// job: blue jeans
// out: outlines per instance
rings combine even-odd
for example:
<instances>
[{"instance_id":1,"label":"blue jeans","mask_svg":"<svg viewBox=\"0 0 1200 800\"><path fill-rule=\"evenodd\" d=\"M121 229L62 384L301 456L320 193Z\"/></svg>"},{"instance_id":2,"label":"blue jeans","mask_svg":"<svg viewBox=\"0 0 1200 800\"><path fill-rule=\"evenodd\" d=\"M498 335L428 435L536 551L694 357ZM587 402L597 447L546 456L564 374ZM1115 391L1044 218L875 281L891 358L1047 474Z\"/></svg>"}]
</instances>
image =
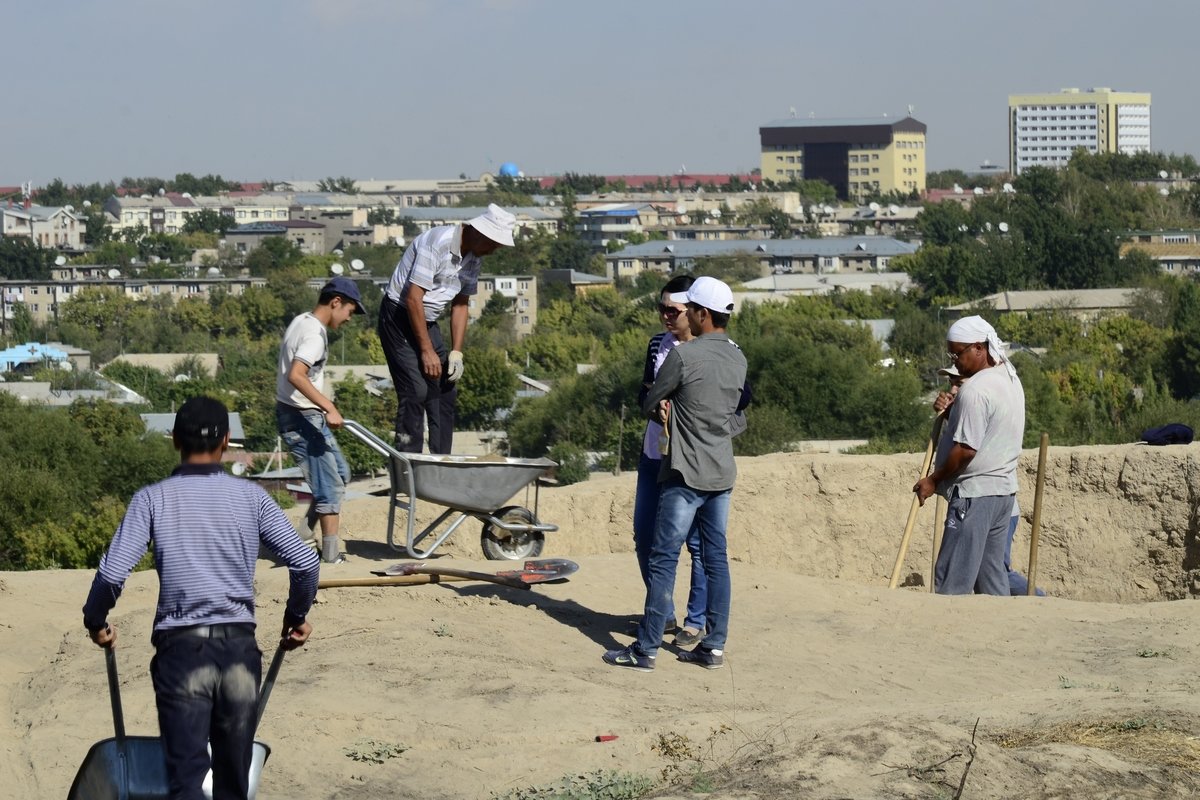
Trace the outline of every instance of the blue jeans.
<instances>
[{"instance_id":1,"label":"blue jeans","mask_svg":"<svg viewBox=\"0 0 1200 800\"><path fill-rule=\"evenodd\" d=\"M247 798L249 774L253 751L258 688L261 677L261 657L251 626L249 634L241 638L207 639L171 634L160 641L151 663L151 675L155 691L159 723L164 748L170 797L201 800L203 779L210 767L209 744L212 748L213 796L217 798Z\"/></svg>"},{"instance_id":2,"label":"blue jeans","mask_svg":"<svg viewBox=\"0 0 1200 800\"><path fill-rule=\"evenodd\" d=\"M346 484L350 479L350 471L323 413L318 410L301 409L282 403L276 403L277 429L302 472L312 492L314 513L321 516L339 514Z\"/></svg>"},{"instance_id":3,"label":"blue jeans","mask_svg":"<svg viewBox=\"0 0 1200 800\"><path fill-rule=\"evenodd\" d=\"M706 622L708 631L701 643L708 648L723 649L727 640L731 591L726 544L726 532L731 490L705 491L690 488L674 474L671 479L661 485L656 530L649 558L650 585L647 594L643 619L638 629L636 646L644 655L654 656L661 644L663 627L673 606L673 591L680 550L693 525L698 528L701 544L700 553L707 581Z\"/></svg>"},{"instance_id":4,"label":"blue jeans","mask_svg":"<svg viewBox=\"0 0 1200 800\"><path fill-rule=\"evenodd\" d=\"M649 458L643 453L639 459L633 518L634 544L640 571L646 588L650 585L649 563L659 505L660 487L658 480L661 461ZM705 628L705 607L707 600L707 581L700 552L700 530L694 523L687 533L685 542L691 558L691 580L684 626L702 632ZM667 616L668 621L675 620L675 611L672 600Z\"/></svg>"}]
</instances>

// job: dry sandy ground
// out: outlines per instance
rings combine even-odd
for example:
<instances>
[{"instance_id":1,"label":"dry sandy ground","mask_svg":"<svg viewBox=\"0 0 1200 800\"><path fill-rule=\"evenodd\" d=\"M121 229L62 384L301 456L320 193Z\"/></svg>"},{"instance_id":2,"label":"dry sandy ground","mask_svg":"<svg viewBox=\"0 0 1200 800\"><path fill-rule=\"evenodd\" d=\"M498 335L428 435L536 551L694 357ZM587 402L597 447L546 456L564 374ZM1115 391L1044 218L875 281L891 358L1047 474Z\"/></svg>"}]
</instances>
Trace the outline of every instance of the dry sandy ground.
<instances>
[{"instance_id":1,"label":"dry sandy ground","mask_svg":"<svg viewBox=\"0 0 1200 800\"><path fill-rule=\"evenodd\" d=\"M667 646L653 674L625 672L602 664L601 651L628 643L644 597L628 541L633 477L603 478L542 494L541 516L564 527L548 537L545 555L572 557L581 567L570 582L523 591L487 584L325 589L311 617L316 629L310 646L287 657L259 734L273 749L260 790L264 798L483 798L605 769L657 780L659 796L735 798L953 797L969 762L962 798L1191 797L1200 794L1199 618L1191 602L1134 602L1187 594L1195 562L1195 448L1052 448L1040 565L1052 599L938 598L921 589L886 589L919 457L776 456L743 461L730 532L735 590L727 668L709 672L677 662ZM81 631L79 611L92 575L68 571L0 574L0 750L1 798L62 798L91 743L112 735L102 656ZM156 578L144 573L132 577L112 619L121 631L121 678L128 732L156 733L148 666ZM326 577L355 577L400 559L385 546L386 500L370 497L347 507L349 563L326 571ZM263 560L259 573L260 642L269 655L287 584L286 571ZM504 567L479 560L478 525L471 521L444 548L455 566ZM932 515L926 512L904 573L927 573ZM1034 453L1026 453L1020 498L1031 515ZM380 752L382 764L355 759Z\"/></svg>"}]
</instances>

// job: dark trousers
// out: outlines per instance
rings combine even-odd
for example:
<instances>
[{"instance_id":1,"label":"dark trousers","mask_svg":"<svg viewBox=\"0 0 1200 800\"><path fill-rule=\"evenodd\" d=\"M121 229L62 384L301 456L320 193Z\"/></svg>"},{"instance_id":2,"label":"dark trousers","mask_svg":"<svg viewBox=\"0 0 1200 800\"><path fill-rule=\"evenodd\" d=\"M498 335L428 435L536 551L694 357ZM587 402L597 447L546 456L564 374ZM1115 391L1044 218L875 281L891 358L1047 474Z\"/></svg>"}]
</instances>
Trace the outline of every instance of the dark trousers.
<instances>
[{"instance_id":1,"label":"dark trousers","mask_svg":"<svg viewBox=\"0 0 1200 800\"><path fill-rule=\"evenodd\" d=\"M171 800L198 800L203 797L202 784L210 765L208 746L212 747L213 798L244 800L248 796L262 656L252 633L240 638L207 639L184 635L164 635L151 662L151 675L156 695L160 731L164 747Z\"/></svg>"},{"instance_id":2,"label":"dark trousers","mask_svg":"<svg viewBox=\"0 0 1200 800\"><path fill-rule=\"evenodd\" d=\"M406 307L385 296L379 317L378 331L398 400L396 423L396 448L402 452L421 453L426 418L429 430L429 453L450 454L456 414L457 385L446 380L448 352L436 322L426 322L429 338L441 361L442 375L438 381L430 380L422 371L419 345L413 331Z\"/></svg>"}]
</instances>

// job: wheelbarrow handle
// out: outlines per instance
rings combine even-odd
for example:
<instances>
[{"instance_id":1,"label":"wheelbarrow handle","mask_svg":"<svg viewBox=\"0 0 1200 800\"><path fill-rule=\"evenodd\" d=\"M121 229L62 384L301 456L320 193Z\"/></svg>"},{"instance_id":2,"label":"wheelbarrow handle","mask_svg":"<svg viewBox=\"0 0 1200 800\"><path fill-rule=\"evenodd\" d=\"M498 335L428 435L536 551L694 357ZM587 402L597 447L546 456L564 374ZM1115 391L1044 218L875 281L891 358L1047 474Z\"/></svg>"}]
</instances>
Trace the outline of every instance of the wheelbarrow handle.
<instances>
[{"instance_id":1,"label":"wheelbarrow handle","mask_svg":"<svg viewBox=\"0 0 1200 800\"><path fill-rule=\"evenodd\" d=\"M265 679L260 690L258 699L255 726L255 731L258 728L269 698L281 667L285 652L283 639L281 639L276 649Z\"/></svg>"},{"instance_id":2,"label":"wheelbarrow handle","mask_svg":"<svg viewBox=\"0 0 1200 800\"><path fill-rule=\"evenodd\" d=\"M125 738L125 730L115 653L115 647L111 646L104 648L109 689L114 725L115 738L121 743Z\"/></svg>"}]
</instances>

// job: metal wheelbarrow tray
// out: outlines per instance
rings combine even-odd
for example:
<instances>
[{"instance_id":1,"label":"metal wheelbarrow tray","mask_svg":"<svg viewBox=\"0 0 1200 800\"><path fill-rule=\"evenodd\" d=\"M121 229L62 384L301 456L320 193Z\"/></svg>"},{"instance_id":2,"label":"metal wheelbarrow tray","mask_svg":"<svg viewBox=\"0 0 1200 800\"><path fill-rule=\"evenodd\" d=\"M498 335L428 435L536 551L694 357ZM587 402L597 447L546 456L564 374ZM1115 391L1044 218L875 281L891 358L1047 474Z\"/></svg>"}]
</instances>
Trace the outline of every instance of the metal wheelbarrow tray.
<instances>
[{"instance_id":1,"label":"metal wheelbarrow tray","mask_svg":"<svg viewBox=\"0 0 1200 800\"><path fill-rule=\"evenodd\" d=\"M389 546L417 559L428 558L469 516L484 522L481 543L486 558L497 560L519 560L536 557L543 549L544 533L558 530L558 526L538 521L537 514L539 479L558 464L548 458L527 459L454 455L425 455L399 452L356 421L345 420L344 429L387 459L391 492L387 537ZM415 529L415 510L418 499L448 507L440 516L418 534ZM534 509L502 505L529 484L534 484ZM406 536L403 548L396 543L394 533L397 508L406 513ZM435 534L433 542L421 550L420 544ZM434 533L455 514L455 518L439 533Z\"/></svg>"},{"instance_id":2,"label":"metal wheelbarrow tray","mask_svg":"<svg viewBox=\"0 0 1200 800\"><path fill-rule=\"evenodd\" d=\"M159 737L126 735L125 730L114 648L105 649L106 665L115 736L98 742L90 748L76 775L68 794L68 800L156 800L169 797L163 742ZM271 752L270 745L255 739L249 776L249 798L255 798L264 765ZM261 719L282 662L284 651L281 643L275 654L259 694L256 726ZM212 776L211 769L205 779L203 790L206 798L212 799Z\"/></svg>"}]
</instances>

